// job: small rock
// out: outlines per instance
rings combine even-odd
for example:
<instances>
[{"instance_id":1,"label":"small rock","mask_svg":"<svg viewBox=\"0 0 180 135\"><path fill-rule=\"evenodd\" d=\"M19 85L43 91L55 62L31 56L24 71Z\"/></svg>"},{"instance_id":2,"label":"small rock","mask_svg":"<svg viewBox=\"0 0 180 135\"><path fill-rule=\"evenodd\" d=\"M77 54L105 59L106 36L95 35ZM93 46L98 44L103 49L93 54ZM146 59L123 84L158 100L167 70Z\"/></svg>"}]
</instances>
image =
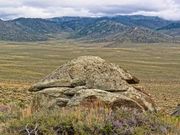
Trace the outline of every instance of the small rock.
<instances>
[{"instance_id":1,"label":"small rock","mask_svg":"<svg viewBox=\"0 0 180 135\"><path fill-rule=\"evenodd\" d=\"M172 114L171 112L171 116L180 116L180 104L178 104L174 111L173 112Z\"/></svg>"}]
</instances>

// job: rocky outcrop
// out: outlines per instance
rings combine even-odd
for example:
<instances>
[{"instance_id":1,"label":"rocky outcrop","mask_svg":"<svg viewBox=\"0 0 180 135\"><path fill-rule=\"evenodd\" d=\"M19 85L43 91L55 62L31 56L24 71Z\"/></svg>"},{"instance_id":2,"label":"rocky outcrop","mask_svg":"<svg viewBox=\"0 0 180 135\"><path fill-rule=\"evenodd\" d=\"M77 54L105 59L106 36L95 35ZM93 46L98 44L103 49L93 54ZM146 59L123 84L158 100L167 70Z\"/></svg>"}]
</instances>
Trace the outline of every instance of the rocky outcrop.
<instances>
[{"instance_id":1,"label":"rocky outcrop","mask_svg":"<svg viewBox=\"0 0 180 135\"><path fill-rule=\"evenodd\" d=\"M31 87L29 91L37 93L34 99L34 106L39 105L37 106L41 107L45 106L49 108L54 107L61 107L83 105L88 105L94 102L100 102L105 105L110 107L115 108L123 106L132 108L136 108L143 111L155 111L154 104L150 96L141 89L135 88L132 84L140 83L138 79L117 65L107 62L99 57L91 56L82 56L61 66L52 73Z\"/></svg>"}]
</instances>

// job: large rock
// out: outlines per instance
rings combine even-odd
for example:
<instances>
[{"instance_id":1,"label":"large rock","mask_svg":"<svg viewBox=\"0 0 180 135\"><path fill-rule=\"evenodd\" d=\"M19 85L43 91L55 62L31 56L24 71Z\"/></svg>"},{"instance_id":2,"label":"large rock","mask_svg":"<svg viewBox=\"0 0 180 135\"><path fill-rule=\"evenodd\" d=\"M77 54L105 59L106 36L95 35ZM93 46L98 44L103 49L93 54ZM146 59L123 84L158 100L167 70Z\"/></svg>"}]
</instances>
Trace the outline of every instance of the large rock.
<instances>
[{"instance_id":1,"label":"large rock","mask_svg":"<svg viewBox=\"0 0 180 135\"><path fill-rule=\"evenodd\" d=\"M49 75L31 87L29 90L37 93L34 99L34 106L51 108L58 107L74 106L81 105L86 105L90 104L94 102L100 102L109 107L115 108L123 106L132 108L136 108L143 111L155 111L154 103L149 95L139 88L135 88L132 84L140 83L138 79L117 65L110 63L108 63L104 60L99 57L91 56L82 56L73 60L59 67L59 68Z\"/></svg>"}]
</instances>

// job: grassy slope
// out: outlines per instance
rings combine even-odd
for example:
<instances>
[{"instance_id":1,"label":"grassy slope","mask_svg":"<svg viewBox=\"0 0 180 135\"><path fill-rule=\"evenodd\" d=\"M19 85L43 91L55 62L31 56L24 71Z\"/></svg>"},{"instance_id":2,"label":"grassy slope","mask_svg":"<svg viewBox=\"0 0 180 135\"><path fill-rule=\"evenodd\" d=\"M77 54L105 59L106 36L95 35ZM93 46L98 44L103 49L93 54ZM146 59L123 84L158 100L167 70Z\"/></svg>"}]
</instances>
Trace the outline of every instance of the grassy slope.
<instances>
[{"instance_id":1,"label":"grassy slope","mask_svg":"<svg viewBox=\"0 0 180 135\"><path fill-rule=\"evenodd\" d=\"M176 45L169 45L165 44L157 45L133 45L129 44L119 45L123 47L117 48L87 47L80 47L82 43L61 42L53 41L48 42L30 43L14 43L0 42L0 87L11 87L9 86L21 87L17 84L30 84L37 81L52 71L65 62L71 59L81 55L97 55L111 62L118 64L122 67L128 70L136 76L141 80L141 85L145 87L149 93L151 93L156 102L161 109L171 110L178 103L180 103L180 85L180 46Z\"/></svg>"}]
</instances>

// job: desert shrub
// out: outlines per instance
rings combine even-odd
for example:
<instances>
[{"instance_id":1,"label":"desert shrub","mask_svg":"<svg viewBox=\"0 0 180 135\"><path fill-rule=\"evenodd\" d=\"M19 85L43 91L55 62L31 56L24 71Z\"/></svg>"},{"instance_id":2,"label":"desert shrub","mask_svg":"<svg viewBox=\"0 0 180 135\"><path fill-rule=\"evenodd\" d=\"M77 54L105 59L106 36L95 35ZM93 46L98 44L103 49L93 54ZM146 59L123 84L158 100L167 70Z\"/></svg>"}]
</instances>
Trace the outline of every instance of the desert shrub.
<instances>
[{"instance_id":1,"label":"desert shrub","mask_svg":"<svg viewBox=\"0 0 180 135\"><path fill-rule=\"evenodd\" d=\"M4 123L10 120L15 119L20 119L20 118L22 115L21 111L19 110L21 110L19 106L18 108L18 106L14 104L10 104L8 107L7 105L8 109L4 111L1 110L0 113L0 124L3 123Z\"/></svg>"},{"instance_id":2,"label":"desert shrub","mask_svg":"<svg viewBox=\"0 0 180 135\"><path fill-rule=\"evenodd\" d=\"M38 135L141 135L162 134L166 134L171 133L175 134L179 132L178 131L177 125L170 120L171 119L175 122L180 122L176 118L164 118L167 117L160 114L138 112L137 110L130 110L126 108L120 108L119 110L113 111L111 109L103 108L94 108L90 109L81 107L76 108L71 108L51 110L48 111L46 110L38 112L29 117L23 119L17 120L12 121L6 129L4 129L4 134L12 135L34 135L35 133Z\"/></svg>"}]
</instances>

